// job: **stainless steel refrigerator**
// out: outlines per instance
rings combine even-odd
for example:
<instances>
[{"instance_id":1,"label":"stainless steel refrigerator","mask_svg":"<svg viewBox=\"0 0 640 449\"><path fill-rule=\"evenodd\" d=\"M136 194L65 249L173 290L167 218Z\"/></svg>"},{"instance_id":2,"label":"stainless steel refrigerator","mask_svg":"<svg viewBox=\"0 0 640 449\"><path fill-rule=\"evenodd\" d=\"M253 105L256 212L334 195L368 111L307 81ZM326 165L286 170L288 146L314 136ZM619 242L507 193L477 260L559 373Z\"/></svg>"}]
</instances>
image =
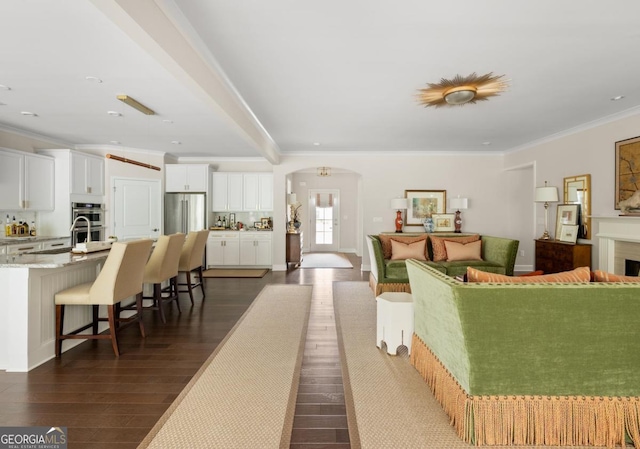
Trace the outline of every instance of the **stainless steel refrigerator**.
<instances>
[{"instance_id":1,"label":"stainless steel refrigerator","mask_svg":"<svg viewBox=\"0 0 640 449\"><path fill-rule=\"evenodd\" d=\"M207 228L206 193L165 193L164 228L164 233L167 235L179 232L187 234L188 232L202 230Z\"/></svg>"}]
</instances>

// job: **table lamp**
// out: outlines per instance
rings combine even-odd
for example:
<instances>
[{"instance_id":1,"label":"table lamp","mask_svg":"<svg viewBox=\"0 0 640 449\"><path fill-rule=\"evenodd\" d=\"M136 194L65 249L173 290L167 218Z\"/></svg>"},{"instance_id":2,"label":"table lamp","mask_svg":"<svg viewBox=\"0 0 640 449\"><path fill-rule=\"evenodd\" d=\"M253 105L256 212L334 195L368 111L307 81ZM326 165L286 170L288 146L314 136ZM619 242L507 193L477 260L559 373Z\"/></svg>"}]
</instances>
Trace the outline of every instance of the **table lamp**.
<instances>
[{"instance_id":1,"label":"table lamp","mask_svg":"<svg viewBox=\"0 0 640 449\"><path fill-rule=\"evenodd\" d=\"M295 233L296 229L294 223L294 209L295 205L297 202L297 197L295 193L290 193L292 194L288 194L287 200L287 204L289 205L291 209L290 214L290 219L288 223L288 232L291 233Z\"/></svg>"},{"instance_id":2,"label":"table lamp","mask_svg":"<svg viewBox=\"0 0 640 449\"><path fill-rule=\"evenodd\" d=\"M394 198L391 202L391 208L397 210L396 219L395 218L396 233L402 233L403 222L402 215L402 211L408 209L408 200L405 198Z\"/></svg>"},{"instance_id":3,"label":"table lamp","mask_svg":"<svg viewBox=\"0 0 640 449\"><path fill-rule=\"evenodd\" d=\"M547 181L545 181L545 187L536 187L535 198L535 202L540 202L544 203L545 215L545 229L544 233L540 239L543 240L547 240L551 239L548 230L548 212L549 202L558 202L558 196L557 187L547 186Z\"/></svg>"},{"instance_id":4,"label":"table lamp","mask_svg":"<svg viewBox=\"0 0 640 449\"><path fill-rule=\"evenodd\" d=\"M459 196L456 198L452 198L450 201L450 209L456 209L454 222L455 226L455 233L461 233L461 227L462 223L461 216L461 210L464 210L468 208L468 198L462 198Z\"/></svg>"}]
</instances>

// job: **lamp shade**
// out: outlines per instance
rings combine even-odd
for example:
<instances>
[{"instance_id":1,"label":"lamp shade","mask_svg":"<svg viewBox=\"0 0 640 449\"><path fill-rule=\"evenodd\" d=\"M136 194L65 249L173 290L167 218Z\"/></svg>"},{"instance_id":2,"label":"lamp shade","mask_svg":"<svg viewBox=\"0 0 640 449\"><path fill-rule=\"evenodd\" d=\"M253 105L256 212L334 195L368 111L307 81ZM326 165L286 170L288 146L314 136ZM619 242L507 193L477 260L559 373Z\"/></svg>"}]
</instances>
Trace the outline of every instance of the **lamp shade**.
<instances>
[{"instance_id":1,"label":"lamp shade","mask_svg":"<svg viewBox=\"0 0 640 449\"><path fill-rule=\"evenodd\" d=\"M555 187L543 186L545 187L540 187L536 188L535 197L535 202L559 202L557 188Z\"/></svg>"},{"instance_id":2,"label":"lamp shade","mask_svg":"<svg viewBox=\"0 0 640 449\"><path fill-rule=\"evenodd\" d=\"M297 202L297 198L295 193L292 193L288 195L288 199L287 200L289 205L295 204Z\"/></svg>"},{"instance_id":3,"label":"lamp shade","mask_svg":"<svg viewBox=\"0 0 640 449\"><path fill-rule=\"evenodd\" d=\"M395 198L391 200L391 208L397 210L404 210L408 208L408 200L405 198Z\"/></svg>"},{"instance_id":4,"label":"lamp shade","mask_svg":"<svg viewBox=\"0 0 640 449\"><path fill-rule=\"evenodd\" d=\"M450 208L453 210L463 210L468 208L468 200L467 198L463 198L457 197L458 198L454 198L450 199Z\"/></svg>"}]
</instances>

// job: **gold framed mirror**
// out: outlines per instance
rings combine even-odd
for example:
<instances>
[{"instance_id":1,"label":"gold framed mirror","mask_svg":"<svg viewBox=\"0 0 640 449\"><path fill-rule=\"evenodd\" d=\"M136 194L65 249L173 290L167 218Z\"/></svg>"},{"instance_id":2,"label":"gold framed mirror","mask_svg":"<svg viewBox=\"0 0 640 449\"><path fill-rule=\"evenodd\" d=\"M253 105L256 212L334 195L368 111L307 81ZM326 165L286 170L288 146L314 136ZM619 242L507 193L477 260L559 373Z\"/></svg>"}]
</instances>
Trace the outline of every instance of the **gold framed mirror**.
<instances>
[{"instance_id":1,"label":"gold framed mirror","mask_svg":"<svg viewBox=\"0 0 640 449\"><path fill-rule=\"evenodd\" d=\"M580 204L580 219L578 237L585 239L591 239L591 178L590 174L585 174L564 178L564 204Z\"/></svg>"}]
</instances>

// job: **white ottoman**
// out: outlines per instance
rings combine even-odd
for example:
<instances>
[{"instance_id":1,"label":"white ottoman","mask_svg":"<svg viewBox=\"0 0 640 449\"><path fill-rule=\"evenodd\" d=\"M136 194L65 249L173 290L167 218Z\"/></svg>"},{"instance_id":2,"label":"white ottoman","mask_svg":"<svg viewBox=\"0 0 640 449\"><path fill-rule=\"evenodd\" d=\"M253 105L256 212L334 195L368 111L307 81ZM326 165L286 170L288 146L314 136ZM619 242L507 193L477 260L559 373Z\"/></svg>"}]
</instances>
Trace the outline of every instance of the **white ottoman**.
<instances>
[{"instance_id":1,"label":"white ottoman","mask_svg":"<svg viewBox=\"0 0 640 449\"><path fill-rule=\"evenodd\" d=\"M384 292L376 298L377 304L377 340L376 344L380 349L382 340L386 343L388 354L396 355L398 346L403 345L407 347L409 354L411 351L411 341L414 328L414 311L412 297L410 293L398 292Z\"/></svg>"}]
</instances>

